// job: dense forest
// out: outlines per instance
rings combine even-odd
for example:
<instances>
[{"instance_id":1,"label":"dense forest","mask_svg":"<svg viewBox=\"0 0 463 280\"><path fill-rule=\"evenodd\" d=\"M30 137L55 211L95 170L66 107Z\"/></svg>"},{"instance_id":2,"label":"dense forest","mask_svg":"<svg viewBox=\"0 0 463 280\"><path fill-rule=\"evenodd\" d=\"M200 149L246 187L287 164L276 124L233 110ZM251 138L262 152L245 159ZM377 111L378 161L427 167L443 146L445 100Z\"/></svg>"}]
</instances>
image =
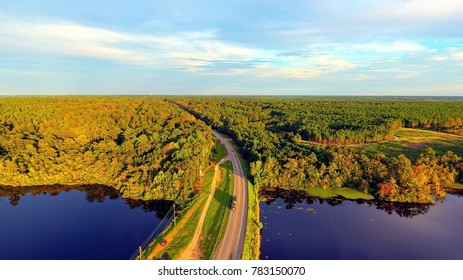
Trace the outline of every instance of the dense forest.
<instances>
[{"instance_id":1,"label":"dense forest","mask_svg":"<svg viewBox=\"0 0 463 280\"><path fill-rule=\"evenodd\" d=\"M0 185L11 187L53 185L107 185L119 190L124 197L148 199L164 199L180 201L189 199L195 191L194 187L208 164L213 143L209 126L231 136L242 149L244 157L250 161L252 179L262 190L277 187L302 190L310 188L352 188L374 196L383 201L430 203L445 195L447 186L463 181L463 155L452 151L436 153L433 149L423 149L421 155L411 160L403 155L393 156L379 152L373 154L347 145L393 140L395 131L403 127L431 130L463 135L463 99L402 98L280 97L276 98L240 97L28 97L6 97L0 99Z\"/></svg>"},{"instance_id":2,"label":"dense forest","mask_svg":"<svg viewBox=\"0 0 463 280\"><path fill-rule=\"evenodd\" d=\"M292 189L323 188L354 188L373 195L382 200L388 201L429 203L445 195L445 188L463 179L463 162L461 156L450 151L445 154L437 155L432 149L424 150L419 159L413 162L403 155L394 157L379 153L370 156L364 152L345 147L346 144L375 142L391 139L395 130L401 127L428 129L448 132L461 135L463 131L463 100L395 98L289 98L253 98L200 97L196 98L171 98L170 100L218 130L231 136L243 149L243 153L251 162L251 172L254 182L261 188L280 187ZM302 139L331 145L307 145Z\"/></svg>"},{"instance_id":3,"label":"dense forest","mask_svg":"<svg viewBox=\"0 0 463 280\"><path fill-rule=\"evenodd\" d=\"M136 97L6 97L0 99L0 185L9 186L69 185L92 184L108 185L120 191L124 197L150 199L186 200L190 197L199 178L208 161L213 143L209 127L177 106L158 98Z\"/></svg>"}]
</instances>

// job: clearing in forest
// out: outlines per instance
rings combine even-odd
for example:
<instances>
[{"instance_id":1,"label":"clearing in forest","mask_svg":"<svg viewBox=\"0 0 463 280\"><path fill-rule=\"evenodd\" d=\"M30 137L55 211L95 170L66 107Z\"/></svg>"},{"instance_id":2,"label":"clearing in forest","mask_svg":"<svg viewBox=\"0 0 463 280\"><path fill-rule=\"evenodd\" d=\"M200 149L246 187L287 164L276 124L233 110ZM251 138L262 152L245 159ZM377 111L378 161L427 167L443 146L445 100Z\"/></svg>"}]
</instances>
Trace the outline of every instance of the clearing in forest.
<instances>
[{"instance_id":1,"label":"clearing in forest","mask_svg":"<svg viewBox=\"0 0 463 280\"><path fill-rule=\"evenodd\" d=\"M400 128L394 134L397 138L387 142L363 144L354 148L363 150L370 154L381 152L389 156L396 156L403 154L413 161L417 159L421 153L423 153L426 148L432 148L438 155L445 154L448 150L460 155L463 155L463 137L456 135L420 129Z\"/></svg>"}]
</instances>

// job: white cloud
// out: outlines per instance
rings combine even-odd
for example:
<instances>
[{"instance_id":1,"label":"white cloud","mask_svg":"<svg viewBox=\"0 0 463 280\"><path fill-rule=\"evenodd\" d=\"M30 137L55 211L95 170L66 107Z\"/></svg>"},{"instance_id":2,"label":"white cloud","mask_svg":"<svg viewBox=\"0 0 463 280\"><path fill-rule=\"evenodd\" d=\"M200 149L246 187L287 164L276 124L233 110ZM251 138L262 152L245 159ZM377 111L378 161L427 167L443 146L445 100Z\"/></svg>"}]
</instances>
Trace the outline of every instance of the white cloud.
<instances>
[{"instance_id":1,"label":"white cloud","mask_svg":"<svg viewBox=\"0 0 463 280\"><path fill-rule=\"evenodd\" d=\"M425 47L417 43L413 42L397 40L393 42L374 42L362 44L335 44L335 48L344 51L358 51L377 52L381 53L394 52L413 52L425 50Z\"/></svg>"},{"instance_id":2,"label":"white cloud","mask_svg":"<svg viewBox=\"0 0 463 280\"><path fill-rule=\"evenodd\" d=\"M415 38L418 37L424 38L431 35L437 38L446 38L462 35L462 29L458 27L463 23L463 1L459 0L383 0L381 1L368 1L368 5L357 11L350 11L348 17L344 19L344 26L350 27L353 31L353 36L358 35L369 35L392 37L402 36Z\"/></svg>"},{"instance_id":3,"label":"white cloud","mask_svg":"<svg viewBox=\"0 0 463 280\"><path fill-rule=\"evenodd\" d=\"M432 57L431 56L431 60L436 61L444 61L450 59L448 58L450 57L441 55L437 55Z\"/></svg>"},{"instance_id":4,"label":"white cloud","mask_svg":"<svg viewBox=\"0 0 463 280\"><path fill-rule=\"evenodd\" d=\"M285 67L277 67L270 65L263 65L256 68L256 75L262 78L285 78L302 80L311 79L319 76L323 74L321 71L317 70L297 68Z\"/></svg>"},{"instance_id":5,"label":"white cloud","mask_svg":"<svg viewBox=\"0 0 463 280\"><path fill-rule=\"evenodd\" d=\"M266 77L272 76L277 77L281 77L293 79L311 79L320 76L342 71L351 69L356 67L356 65L342 58L329 55L312 55L314 56L300 57L301 56L285 57L281 58L284 65L272 65L264 67L260 67L258 71L262 72L261 76Z\"/></svg>"},{"instance_id":6,"label":"white cloud","mask_svg":"<svg viewBox=\"0 0 463 280\"><path fill-rule=\"evenodd\" d=\"M368 50L372 50L380 52L399 52L403 51L408 52L420 51L425 49L424 47L419 44L412 42L400 41L396 41L391 44L382 43L378 43L366 44L365 47Z\"/></svg>"},{"instance_id":7,"label":"white cloud","mask_svg":"<svg viewBox=\"0 0 463 280\"><path fill-rule=\"evenodd\" d=\"M169 68L196 72L201 74L218 75L253 75L257 77L282 77L294 79L309 79L324 74L352 68L356 66L342 58L325 55L318 55L302 58L288 57L278 57L277 52L270 50L245 48L219 40L214 32L208 31L200 32L178 33L165 36L119 32L103 28L91 27L69 22L49 21L21 21L13 19L2 19L0 23L0 50L18 52L41 53L54 54L103 59L136 66L162 69Z\"/></svg>"},{"instance_id":8,"label":"white cloud","mask_svg":"<svg viewBox=\"0 0 463 280\"><path fill-rule=\"evenodd\" d=\"M200 33L196 32L161 36L118 32L102 28L90 27L74 23L63 22L25 21L7 19L0 21L0 50L17 51L37 53L46 53L105 59L127 64L146 66L169 67L183 67L187 68L204 65L198 60L248 59L255 51L221 42L210 32Z\"/></svg>"},{"instance_id":9,"label":"white cloud","mask_svg":"<svg viewBox=\"0 0 463 280\"><path fill-rule=\"evenodd\" d=\"M301 80L305 80L314 78L324 74L318 70L305 69L290 67L280 67L272 65L266 64L260 64L262 65L257 65L253 68L245 69L232 69L226 73L222 72L217 72L211 71L205 72L205 74L215 76L228 76L232 75L236 76L239 75L251 76L261 78L268 78L277 79L281 78L286 79Z\"/></svg>"},{"instance_id":10,"label":"white cloud","mask_svg":"<svg viewBox=\"0 0 463 280\"><path fill-rule=\"evenodd\" d=\"M454 60L461 62L463 62L463 50L457 50L455 49L450 51L450 57Z\"/></svg>"},{"instance_id":11,"label":"white cloud","mask_svg":"<svg viewBox=\"0 0 463 280\"><path fill-rule=\"evenodd\" d=\"M403 18L422 19L445 19L456 16L461 17L463 10L463 1L459 0L409 0L404 3L398 6L396 10L396 15Z\"/></svg>"},{"instance_id":12,"label":"white cloud","mask_svg":"<svg viewBox=\"0 0 463 280\"><path fill-rule=\"evenodd\" d=\"M290 28L292 29L276 30L272 30L272 36L285 37L293 37L308 36L319 35L323 34L323 30L320 28Z\"/></svg>"},{"instance_id":13,"label":"white cloud","mask_svg":"<svg viewBox=\"0 0 463 280\"><path fill-rule=\"evenodd\" d=\"M416 77L418 75L415 73L402 73L394 75L391 77L394 79L408 79Z\"/></svg>"},{"instance_id":14,"label":"white cloud","mask_svg":"<svg viewBox=\"0 0 463 280\"><path fill-rule=\"evenodd\" d=\"M230 69L226 72L210 70L207 66L203 67L198 67L198 71L205 74L212 75L218 75L222 76L227 75L245 75L263 78L279 78L301 80L306 80L315 78L320 76L351 69L356 67L356 65L342 58L328 55L317 55L305 57L296 57L292 56L286 57L282 57L277 55L280 60L250 64L249 67L239 67Z\"/></svg>"},{"instance_id":15,"label":"white cloud","mask_svg":"<svg viewBox=\"0 0 463 280\"><path fill-rule=\"evenodd\" d=\"M4 50L30 52L62 54L109 59L124 62L140 63L147 58L139 53L115 46L117 43L126 41L130 38L126 35L102 29L87 27L69 23L62 23L58 22L52 23L22 22L11 20L1 21L0 30L0 48Z\"/></svg>"},{"instance_id":16,"label":"white cloud","mask_svg":"<svg viewBox=\"0 0 463 280\"><path fill-rule=\"evenodd\" d=\"M396 28L400 25L400 28L406 29L414 27L420 29L424 27L429 28L427 24L432 23L443 22L456 19L461 19L461 15L463 12L463 1L459 0L385 0L383 1L368 1L367 5L362 6L361 14L352 11L352 16L360 17L360 21L364 24L381 22L391 24Z\"/></svg>"},{"instance_id":17,"label":"white cloud","mask_svg":"<svg viewBox=\"0 0 463 280\"><path fill-rule=\"evenodd\" d=\"M315 56L310 59L315 66L322 67L327 67L332 68L330 72L334 71L338 71L350 69L355 68L356 65L342 58L332 57L334 56L328 55L317 55L319 56Z\"/></svg>"}]
</instances>

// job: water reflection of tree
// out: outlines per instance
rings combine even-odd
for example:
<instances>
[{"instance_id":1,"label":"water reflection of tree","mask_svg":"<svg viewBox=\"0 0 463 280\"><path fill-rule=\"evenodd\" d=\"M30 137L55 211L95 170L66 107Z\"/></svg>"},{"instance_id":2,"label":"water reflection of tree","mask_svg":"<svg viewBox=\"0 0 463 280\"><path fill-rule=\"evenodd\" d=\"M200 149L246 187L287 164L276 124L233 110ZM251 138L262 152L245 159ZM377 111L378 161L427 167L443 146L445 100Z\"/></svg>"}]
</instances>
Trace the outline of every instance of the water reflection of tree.
<instances>
[{"instance_id":1,"label":"water reflection of tree","mask_svg":"<svg viewBox=\"0 0 463 280\"><path fill-rule=\"evenodd\" d=\"M13 206L17 206L19 204L21 197L20 195L16 194L12 194L9 198L10 205Z\"/></svg>"},{"instance_id":2,"label":"water reflection of tree","mask_svg":"<svg viewBox=\"0 0 463 280\"><path fill-rule=\"evenodd\" d=\"M429 204L423 204L401 203L394 203L384 202L379 201L373 203L375 204L377 209L382 210L386 212L391 215L395 213L401 217L412 218L415 216L420 215L426 214L429 210L431 205Z\"/></svg>"},{"instance_id":3,"label":"water reflection of tree","mask_svg":"<svg viewBox=\"0 0 463 280\"><path fill-rule=\"evenodd\" d=\"M458 189L450 188L445 190L447 191L446 192L449 194L451 194L459 197L463 197L463 191L462 189Z\"/></svg>"},{"instance_id":4,"label":"water reflection of tree","mask_svg":"<svg viewBox=\"0 0 463 280\"><path fill-rule=\"evenodd\" d=\"M99 203L103 203L108 196L111 199L115 199L119 198L120 194L118 191L113 188L106 186L98 185L94 185L92 186L84 186L83 188L83 192L84 190L86 196L86 200L91 203L95 202L96 201Z\"/></svg>"},{"instance_id":5,"label":"water reflection of tree","mask_svg":"<svg viewBox=\"0 0 463 280\"><path fill-rule=\"evenodd\" d=\"M125 199L127 205L132 209L136 208L140 208L144 210L142 211L149 212L155 212L156 216L157 217L161 219L165 217L167 213L172 206L172 201L162 200L151 200L147 201L130 199Z\"/></svg>"},{"instance_id":6,"label":"water reflection of tree","mask_svg":"<svg viewBox=\"0 0 463 280\"><path fill-rule=\"evenodd\" d=\"M103 185L90 185L68 186L50 185L48 186L17 187L0 186L0 198L5 197L9 199L10 205L17 206L23 196L30 194L34 196L42 194L46 194L52 196L56 196L63 192L67 192L76 190L84 192L86 201L90 203L103 203L108 198L112 200L120 198L121 194L115 189L111 187ZM140 208L145 212L154 212L157 217L162 219L166 214L172 205L172 201L158 200L154 200L146 201L130 199L124 199L126 204L132 209Z\"/></svg>"},{"instance_id":7,"label":"water reflection of tree","mask_svg":"<svg viewBox=\"0 0 463 280\"><path fill-rule=\"evenodd\" d=\"M349 200L341 197L327 198L319 198L308 195L306 192L298 190L286 190L279 188L275 189L269 189L262 191L260 196L262 201L263 201L268 205L275 201L277 198L281 198L285 204L286 209L292 209L296 203L306 203L310 205L316 202L323 204L325 203L331 206L337 206L342 204L347 201L354 201L360 204L365 204L370 206L374 206L378 209L386 212L389 214L396 214L401 217L410 218L427 213L432 205L426 204L398 203L394 203L382 201L370 200ZM463 196L463 193L459 194Z\"/></svg>"},{"instance_id":8,"label":"water reflection of tree","mask_svg":"<svg viewBox=\"0 0 463 280\"><path fill-rule=\"evenodd\" d=\"M284 203L286 204L286 209L292 209L296 203L301 203L305 200L306 196L304 192L298 191L297 190L291 191L286 190L282 189L274 189L273 191L269 191L261 192L260 195L260 199L266 203L268 206L278 198L282 198Z\"/></svg>"}]
</instances>

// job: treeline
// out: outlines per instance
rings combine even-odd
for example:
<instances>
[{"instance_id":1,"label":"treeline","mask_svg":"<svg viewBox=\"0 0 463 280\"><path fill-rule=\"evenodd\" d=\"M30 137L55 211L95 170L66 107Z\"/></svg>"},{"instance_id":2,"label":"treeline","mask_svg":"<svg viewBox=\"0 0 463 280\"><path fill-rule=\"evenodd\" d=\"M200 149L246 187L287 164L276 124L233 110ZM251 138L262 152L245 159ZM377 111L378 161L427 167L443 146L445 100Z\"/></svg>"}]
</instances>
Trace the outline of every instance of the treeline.
<instances>
[{"instance_id":1,"label":"treeline","mask_svg":"<svg viewBox=\"0 0 463 280\"><path fill-rule=\"evenodd\" d=\"M119 190L124 197L148 199L188 199L194 190L194 186L208 161L213 143L210 130L205 124L183 110L158 98L138 97L51 97L9 98L0 98L0 185L19 186L95 184L111 186Z\"/></svg>"},{"instance_id":2,"label":"treeline","mask_svg":"<svg viewBox=\"0 0 463 280\"><path fill-rule=\"evenodd\" d=\"M256 184L263 188L279 186L284 188L301 189L313 187L332 188L351 187L370 193L383 200L403 202L420 202L427 203L446 194L443 188L463 179L463 163L460 155L450 153L438 156L431 150L423 154L417 162L412 162L402 155L397 158L389 158L382 154L370 156L362 152L343 147L329 146L312 146L300 143L300 138L333 144L346 143L362 143L392 138L394 130L402 126L414 126L409 120L420 120L417 124L424 124L424 120L437 124L441 130L463 130L458 122L450 122L463 118L463 100L381 99L351 98L347 99L333 98L234 98L219 97L197 98L175 98L169 99L200 118L213 127L231 136L243 149L243 153L251 162L251 173Z\"/></svg>"},{"instance_id":3,"label":"treeline","mask_svg":"<svg viewBox=\"0 0 463 280\"><path fill-rule=\"evenodd\" d=\"M376 100L356 98L349 100L340 100L335 98L328 100L320 100L297 102L274 102L276 108L282 117L278 119L277 128L299 135L303 139L328 144L354 144L376 142L393 139L393 131L401 127L430 129L458 134L463 133L463 100L444 101L413 99L394 99L380 98Z\"/></svg>"},{"instance_id":4,"label":"treeline","mask_svg":"<svg viewBox=\"0 0 463 280\"><path fill-rule=\"evenodd\" d=\"M409 202L432 203L435 198L442 198L446 195L445 188L453 184L458 176L463 175L463 162L461 157L449 152L442 156L437 156L430 148L423 153L415 164L403 155L389 158L380 152L372 157L342 148L336 147L325 150L323 156L319 158L313 152L310 156L296 159L288 158L282 166L275 158L269 158L264 162L259 160L251 163L251 172L255 183L262 188L283 187L291 189L303 189L320 187L325 189L347 187L357 189L367 193L373 193L381 200L397 202Z\"/></svg>"}]
</instances>

